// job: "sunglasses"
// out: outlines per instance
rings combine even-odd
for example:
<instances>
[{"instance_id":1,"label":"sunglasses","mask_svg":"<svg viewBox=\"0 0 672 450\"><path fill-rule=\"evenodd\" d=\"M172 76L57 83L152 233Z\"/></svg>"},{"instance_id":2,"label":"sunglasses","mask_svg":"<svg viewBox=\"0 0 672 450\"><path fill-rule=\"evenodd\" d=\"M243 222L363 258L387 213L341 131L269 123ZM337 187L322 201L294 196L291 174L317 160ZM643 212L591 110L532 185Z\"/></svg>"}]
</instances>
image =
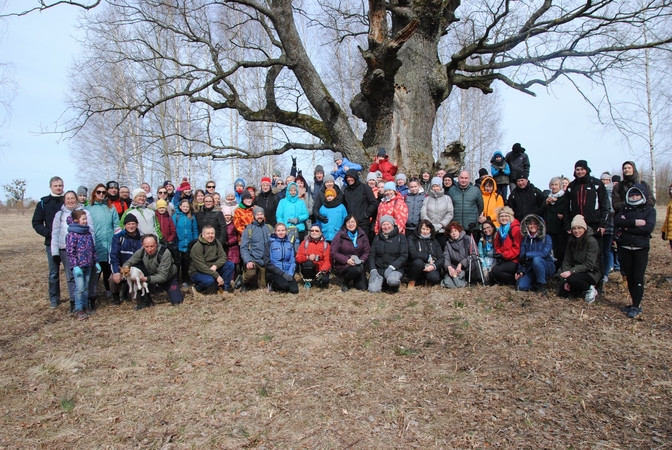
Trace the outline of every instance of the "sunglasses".
<instances>
[{"instance_id":1,"label":"sunglasses","mask_svg":"<svg viewBox=\"0 0 672 450\"><path fill-rule=\"evenodd\" d=\"M277 185L282 185L285 183L281 181L277 181L276 184Z\"/></svg>"},{"instance_id":2,"label":"sunglasses","mask_svg":"<svg viewBox=\"0 0 672 450\"><path fill-rule=\"evenodd\" d=\"M161 194L167 194L167 191L163 190L164 191L158 191L159 196Z\"/></svg>"},{"instance_id":3,"label":"sunglasses","mask_svg":"<svg viewBox=\"0 0 672 450\"><path fill-rule=\"evenodd\" d=\"M212 188L213 188L213 189L217 187L214 185L209 185L205 187L209 189Z\"/></svg>"},{"instance_id":4,"label":"sunglasses","mask_svg":"<svg viewBox=\"0 0 672 450\"><path fill-rule=\"evenodd\" d=\"M103 194L103 195L107 192L104 190L98 190L97 189L96 194Z\"/></svg>"}]
</instances>

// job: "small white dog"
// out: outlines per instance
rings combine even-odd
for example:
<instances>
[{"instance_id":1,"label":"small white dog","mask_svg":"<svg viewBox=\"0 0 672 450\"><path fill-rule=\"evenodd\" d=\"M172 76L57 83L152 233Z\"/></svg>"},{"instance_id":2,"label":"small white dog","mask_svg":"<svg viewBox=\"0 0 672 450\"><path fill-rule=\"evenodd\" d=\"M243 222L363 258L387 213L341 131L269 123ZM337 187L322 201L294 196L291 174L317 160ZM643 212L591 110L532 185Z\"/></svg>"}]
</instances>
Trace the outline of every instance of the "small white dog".
<instances>
[{"instance_id":1,"label":"small white dog","mask_svg":"<svg viewBox=\"0 0 672 450\"><path fill-rule=\"evenodd\" d=\"M139 269L135 267L120 267L120 273L122 277L126 279L129 287L129 292L132 293L132 298L136 300L136 295L138 291L141 291L141 295L145 295L149 292L147 283L140 280L140 277L143 276L143 272Z\"/></svg>"}]
</instances>

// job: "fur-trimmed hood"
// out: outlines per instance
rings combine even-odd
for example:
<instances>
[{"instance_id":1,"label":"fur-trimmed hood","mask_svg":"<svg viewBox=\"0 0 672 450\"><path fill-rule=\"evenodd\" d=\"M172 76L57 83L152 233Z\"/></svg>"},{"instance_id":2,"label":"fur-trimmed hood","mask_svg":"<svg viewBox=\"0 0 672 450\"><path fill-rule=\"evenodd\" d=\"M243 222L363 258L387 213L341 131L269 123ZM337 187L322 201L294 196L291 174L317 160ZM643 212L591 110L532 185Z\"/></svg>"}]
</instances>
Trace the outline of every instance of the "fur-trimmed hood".
<instances>
[{"instance_id":1,"label":"fur-trimmed hood","mask_svg":"<svg viewBox=\"0 0 672 450\"><path fill-rule=\"evenodd\" d=\"M546 233L546 227L545 222L543 218L537 215L533 214L528 214L530 215L525 216L520 225L521 234L525 237L530 237L528 229L529 222L533 220L539 223L539 230L535 237L544 240Z\"/></svg>"}]
</instances>

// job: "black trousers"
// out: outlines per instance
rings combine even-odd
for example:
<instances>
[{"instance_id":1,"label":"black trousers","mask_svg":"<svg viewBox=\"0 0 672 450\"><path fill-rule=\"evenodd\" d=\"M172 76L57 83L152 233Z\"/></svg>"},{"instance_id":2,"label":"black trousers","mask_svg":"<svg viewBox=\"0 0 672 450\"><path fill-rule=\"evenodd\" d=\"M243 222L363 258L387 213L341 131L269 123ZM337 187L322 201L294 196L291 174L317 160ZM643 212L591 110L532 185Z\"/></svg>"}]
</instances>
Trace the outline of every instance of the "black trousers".
<instances>
[{"instance_id":1,"label":"black trousers","mask_svg":"<svg viewBox=\"0 0 672 450\"><path fill-rule=\"evenodd\" d=\"M570 287L570 291L566 291L564 288L564 285L560 287L559 296L567 298L571 294L581 294L586 291L592 286L596 284L593 278L588 273L582 272L584 273L574 273L569 276L565 281Z\"/></svg>"},{"instance_id":2,"label":"black trousers","mask_svg":"<svg viewBox=\"0 0 672 450\"><path fill-rule=\"evenodd\" d=\"M316 275L319 271L317 267L313 261L308 260L301 265L301 272L304 280L313 280L313 284L317 282L315 279ZM325 272L322 276L321 281L317 284L323 286L327 286L329 283L329 273Z\"/></svg>"},{"instance_id":3,"label":"black trousers","mask_svg":"<svg viewBox=\"0 0 672 450\"><path fill-rule=\"evenodd\" d=\"M644 292L644 277L648 262L648 257L649 249L630 250L619 246L619 252L621 263L621 271L625 274L628 284L628 288L632 301L633 306L640 307Z\"/></svg>"},{"instance_id":4,"label":"black trousers","mask_svg":"<svg viewBox=\"0 0 672 450\"><path fill-rule=\"evenodd\" d=\"M424 272L424 269L426 262L420 259L414 259L409 266L408 274L408 278L414 281L419 284L424 282L426 280L432 285L436 285L440 283L441 279L441 275L439 270L434 270L430 272Z\"/></svg>"},{"instance_id":5,"label":"black trousers","mask_svg":"<svg viewBox=\"0 0 672 450\"><path fill-rule=\"evenodd\" d=\"M361 265L359 267L355 266L349 266L344 269L340 274L343 280L343 284L348 286L351 281L353 283L353 287L359 290L365 290L368 288L366 274Z\"/></svg>"},{"instance_id":6,"label":"black trousers","mask_svg":"<svg viewBox=\"0 0 672 450\"><path fill-rule=\"evenodd\" d=\"M518 264L513 261L501 261L503 262L498 262L490 269L489 276L491 282L501 285L511 285L515 284L515 274L517 270Z\"/></svg>"},{"instance_id":7,"label":"black trousers","mask_svg":"<svg viewBox=\"0 0 672 450\"><path fill-rule=\"evenodd\" d=\"M285 280L283 276L273 273L266 271L266 279L267 283L271 284L272 288L277 291L288 292L293 294L297 294L299 289L295 278L290 281Z\"/></svg>"}]
</instances>

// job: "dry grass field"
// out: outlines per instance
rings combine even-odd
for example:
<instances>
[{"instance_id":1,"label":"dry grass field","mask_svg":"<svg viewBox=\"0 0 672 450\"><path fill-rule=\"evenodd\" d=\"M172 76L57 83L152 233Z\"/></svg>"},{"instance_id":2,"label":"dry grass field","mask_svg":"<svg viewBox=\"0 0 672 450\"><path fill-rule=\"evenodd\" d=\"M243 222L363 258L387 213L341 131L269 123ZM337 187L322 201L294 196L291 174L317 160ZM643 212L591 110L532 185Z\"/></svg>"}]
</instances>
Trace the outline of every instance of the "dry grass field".
<instances>
[{"instance_id":1,"label":"dry grass field","mask_svg":"<svg viewBox=\"0 0 672 450\"><path fill-rule=\"evenodd\" d=\"M0 448L60 449L83 448L120 449L244 448L267 449L428 449L511 448L521 449L592 448L625 449L672 448L672 315L670 311L670 251L655 233L641 320L629 320L619 309L629 303L616 274L595 304L516 292L509 288L426 289L402 290L398 295L342 292L335 286L325 291L303 289L296 295L256 291L228 297L186 295L184 305L172 308L161 295L156 306L136 313L129 302L114 308L103 298L97 314L84 321L74 320L68 313L64 280L61 306L54 310L48 308L46 260L42 240L30 227L30 215L0 215Z\"/></svg>"}]
</instances>

